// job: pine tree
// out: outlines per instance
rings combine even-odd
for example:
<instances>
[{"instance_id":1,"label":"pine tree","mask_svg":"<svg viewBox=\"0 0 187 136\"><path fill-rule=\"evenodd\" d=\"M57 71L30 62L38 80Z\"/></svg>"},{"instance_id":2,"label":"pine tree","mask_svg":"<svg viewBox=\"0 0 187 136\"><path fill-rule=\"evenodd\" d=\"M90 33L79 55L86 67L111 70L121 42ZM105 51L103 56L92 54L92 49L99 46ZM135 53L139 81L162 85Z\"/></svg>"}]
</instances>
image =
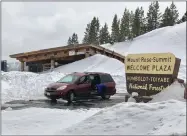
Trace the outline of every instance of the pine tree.
<instances>
[{"instance_id":1,"label":"pine tree","mask_svg":"<svg viewBox=\"0 0 187 136\"><path fill-rule=\"evenodd\" d=\"M68 45L74 45L79 44L78 39L78 35L75 33L73 33L71 38L70 36L68 40Z\"/></svg>"},{"instance_id":2,"label":"pine tree","mask_svg":"<svg viewBox=\"0 0 187 136\"><path fill-rule=\"evenodd\" d=\"M144 11L142 6L139 11L139 15L140 27L140 35L141 35L147 32L146 19L144 16Z\"/></svg>"},{"instance_id":3,"label":"pine tree","mask_svg":"<svg viewBox=\"0 0 187 136\"><path fill-rule=\"evenodd\" d=\"M116 13L113 19L112 26L111 39L112 41L110 42L119 42L120 40L119 27L119 25L120 21L118 19Z\"/></svg>"},{"instance_id":4,"label":"pine tree","mask_svg":"<svg viewBox=\"0 0 187 136\"><path fill-rule=\"evenodd\" d=\"M162 18L161 27L164 27L170 25L170 23L171 17L170 19L171 15L170 17L171 12L169 8L167 7L165 10L164 15L163 13Z\"/></svg>"},{"instance_id":5,"label":"pine tree","mask_svg":"<svg viewBox=\"0 0 187 136\"><path fill-rule=\"evenodd\" d=\"M153 4L152 2L149 6L149 8L147 14L147 29L148 31L152 31L154 27L153 22L152 24L153 20L153 16L154 10Z\"/></svg>"},{"instance_id":6,"label":"pine tree","mask_svg":"<svg viewBox=\"0 0 187 136\"><path fill-rule=\"evenodd\" d=\"M187 12L186 12L181 19L181 23L187 21Z\"/></svg>"},{"instance_id":7,"label":"pine tree","mask_svg":"<svg viewBox=\"0 0 187 136\"><path fill-rule=\"evenodd\" d=\"M133 37L136 37L140 35L140 11L139 6L135 11L135 13L133 21L133 28L132 26Z\"/></svg>"},{"instance_id":8,"label":"pine tree","mask_svg":"<svg viewBox=\"0 0 187 136\"><path fill-rule=\"evenodd\" d=\"M71 37L70 36L67 43L69 45L73 44L72 43Z\"/></svg>"},{"instance_id":9,"label":"pine tree","mask_svg":"<svg viewBox=\"0 0 187 136\"><path fill-rule=\"evenodd\" d=\"M121 20L120 29L120 41L124 41L128 39L129 39L130 31L130 14L128 9L127 11L126 7L123 15L123 16Z\"/></svg>"},{"instance_id":10,"label":"pine tree","mask_svg":"<svg viewBox=\"0 0 187 136\"><path fill-rule=\"evenodd\" d=\"M178 10L177 10L175 5L173 1L171 5L170 4L170 9L171 13L170 14L171 18L170 22L171 21L170 23L172 23L169 25L173 25L177 23L179 15Z\"/></svg>"},{"instance_id":11,"label":"pine tree","mask_svg":"<svg viewBox=\"0 0 187 136\"><path fill-rule=\"evenodd\" d=\"M88 36L88 43L90 44L94 44L98 45L99 43L99 19L95 17L94 17L91 22L90 27L89 33Z\"/></svg>"},{"instance_id":12,"label":"pine tree","mask_svg":"<svg viewBox=\"0 0 187 136\"><path fill-rule=\"evenodd\" d=\"M75 45L79 43L78 40L78 35L75 33L73 33L71 40L73 45Z\"/></svg>"},{"instance_id":13,"label":"pine tree","mask_svg":"<svg viewBox=\"0 0 187 136\"><path fill-rule=\"evenodd\" d=\"M96 35L97 33L96 38L96 43L98 46L99 42L99 38L100 28L99 18L97 18L96 23Z\"/></svg>"},{"instance_id":14,"label":"pine tree","mask_svg":"<svg viewBox=\"0 0 187 136\"><path fill-rule=\"evenodd\" d=\"M161 15L161 14L159 10L159 5L158 1L154 2L153 3L153 8L154 6L153 15L153 30L156 29L160 27Z\"/></svg>"},{"instance_id":15,"label":"pine tree","mask_svg":"<svg viewBox=\"0 0 187 136\"><path fill-rule=\"evenodd\" d=\"M88 23L86 29L86 31L84 33L84 37L82 43L84 44L88 44L89 43L89 39L88 41L89 37L90 27L91 23Z\"/></svg>"},{"instance_id":16,"label":"pine tree","mask_svg":"<svg viewBox=\"0 0 187 136\"><path fill-rule=\"evenodd\" d=\"M181 20L183 21L181 22L183 22L187 21L187 11L183 16Z\"/></svg>"},{"instance_id":17,"label":"pine tree","mask_svg":"<svg viewBox=\"0 0 187 136\"><path fill-rule=\"evenodd\" d=\"M104 27L101 28L99 36L99 43L101 44L110 43L110 35L108 29L108 25L105 23Z\"/></svg>"},{"instance_id":18,"label":"pine tree","mask_svg":"<svg viewBox=\"0 0 187 136\"><path fill-rule=\"evenodd\" d=\"M159 5L158 1L154 1L156 2L152 2L150 6L149 5L149 9L147 15L147 22L148 24L147 25L148 31L151 31L156 29L160 27L161 14L159 10Z\"/></svg>"},{"instance_id":19,"label":"pine tree","mask_svg":"<svg viewBox=\"0 0 187 136\"><path fill-rule=\"evenodd\" d=\"M176 23L180 20L178 20L179 14L177 9L176 8L175 3L174 5L173 1L169 8L168 7L166 8L164 13L162 17L162 22L161 27L168 26L172 26L176 24L178 24Z\"/></svg>"},{"instance_id":20,"label":"pine tree","mask_svg":"<svg viewBox=\"0 0 187 136\"><path fill-rule=\"evenodd\" d=\"M128 40L133 40L133 27L134 15L133 11L130 12L129 25L129 29L130 31L128 36Z\"/></svg>"}]
</instances>

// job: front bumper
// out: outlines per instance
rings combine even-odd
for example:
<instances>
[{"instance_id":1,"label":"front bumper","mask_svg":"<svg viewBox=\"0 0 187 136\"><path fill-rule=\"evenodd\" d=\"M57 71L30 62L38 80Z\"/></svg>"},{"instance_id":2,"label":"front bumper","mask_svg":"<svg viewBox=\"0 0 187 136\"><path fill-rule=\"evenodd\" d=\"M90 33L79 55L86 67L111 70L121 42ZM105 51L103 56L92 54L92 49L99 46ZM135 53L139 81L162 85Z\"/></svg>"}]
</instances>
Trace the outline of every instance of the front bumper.
<instances>
[{"instance_id":1,"label":"front bumper","mask_svg":"<svg viewBox=\"0 0 187 136\"><path fill-rule=\"evenodd\" d=\"M47 98L54 99L58 99L63 97L61 93L56 91L49 91L51 92L45 91L44 94Z\"/></svg>"}]
</instances>

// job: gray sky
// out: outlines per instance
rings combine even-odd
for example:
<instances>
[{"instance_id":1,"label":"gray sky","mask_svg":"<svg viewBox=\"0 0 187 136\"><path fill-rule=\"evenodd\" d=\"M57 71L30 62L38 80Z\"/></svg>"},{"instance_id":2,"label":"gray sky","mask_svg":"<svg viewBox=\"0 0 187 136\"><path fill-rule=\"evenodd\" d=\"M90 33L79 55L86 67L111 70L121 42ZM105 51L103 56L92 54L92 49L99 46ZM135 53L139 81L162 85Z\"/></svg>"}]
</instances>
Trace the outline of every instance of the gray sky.
<instances>
[{"instance_id":1,"label":"gray sky","mask_svg":"<svg viewBox=\"0 0 187 136\"><path fill-rule=\"evenodd\" d=\"M67 44L68 37L74 32L78 34L79 41L83 41L82 40L87 23L95 16L99 17L100 22L102 26L106 21L110 28L115 13L121 18L124 11L125 7L129 9L134 11L139 6L143 6L146 13L151 2L87 2L26 2L2 2L2 55L3 59L8 59L9 54L19 53L23 52L59 46L63 46ZM181 18L186 10L186 2L175 2ZM171 2L160 2L160 11L163 13L166 7L170 6Z\"/></svg>"}]
</instances>

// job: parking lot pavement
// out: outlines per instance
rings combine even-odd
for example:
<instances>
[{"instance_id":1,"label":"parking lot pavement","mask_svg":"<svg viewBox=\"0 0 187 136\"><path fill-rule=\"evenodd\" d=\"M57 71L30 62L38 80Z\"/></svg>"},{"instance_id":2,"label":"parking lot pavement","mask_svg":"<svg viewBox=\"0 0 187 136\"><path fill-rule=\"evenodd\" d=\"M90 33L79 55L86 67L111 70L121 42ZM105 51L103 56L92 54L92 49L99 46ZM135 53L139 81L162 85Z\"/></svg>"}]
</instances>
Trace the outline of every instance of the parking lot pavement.
<instances>
[{"instance_id":1,"label":"parking lot pavement","mask_svg":"<svg viewBox=\"0 0 187 136\"><path fill-rule=\"evenodd\" d=\"M90 99L78 100L69 105L67 105L66 101L61 100L57 100L57 102L52 102L48 99L32 100L27 101L23 100L17 100L5 103L5 104L1 106L1 110L5 110L7 108L11 108L12 110L16 110L33 107L44 108L49 108L66 109L72 109L70 110L81 108L87 109L92 108L100 108L109 107L114 105L125 101L125 93L118 93L120 94L116 94L113 96L108 100L102 100L101 97L95 97Z\"/></svg>"}]
</instances>

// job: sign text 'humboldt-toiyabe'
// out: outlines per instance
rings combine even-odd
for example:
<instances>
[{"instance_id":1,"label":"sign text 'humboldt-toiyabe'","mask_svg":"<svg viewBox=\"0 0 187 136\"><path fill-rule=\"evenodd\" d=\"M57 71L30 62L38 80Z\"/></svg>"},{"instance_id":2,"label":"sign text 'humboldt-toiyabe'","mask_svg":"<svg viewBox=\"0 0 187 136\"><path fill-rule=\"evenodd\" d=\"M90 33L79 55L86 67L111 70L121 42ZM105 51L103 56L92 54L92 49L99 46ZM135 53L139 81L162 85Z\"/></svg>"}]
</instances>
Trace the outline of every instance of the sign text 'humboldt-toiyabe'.
<instances>
[{"instance_id":1,"label":"sign text 'humboldt-toiyabe'","mask_svg":"<svg viewBox=\"0 0 187 136\"><path fill-rule=\"evenodd\" d=\"M125 61L126 81L127 89L128 93L137 92L141 95L145 95L143 96L155 94L161 91L167 87L173 82L173 78L177 76L179 68L180 62L180 60L170 53L150 53L146 54L130 54L126 56Z\"/></svg>"}]
</instances>

